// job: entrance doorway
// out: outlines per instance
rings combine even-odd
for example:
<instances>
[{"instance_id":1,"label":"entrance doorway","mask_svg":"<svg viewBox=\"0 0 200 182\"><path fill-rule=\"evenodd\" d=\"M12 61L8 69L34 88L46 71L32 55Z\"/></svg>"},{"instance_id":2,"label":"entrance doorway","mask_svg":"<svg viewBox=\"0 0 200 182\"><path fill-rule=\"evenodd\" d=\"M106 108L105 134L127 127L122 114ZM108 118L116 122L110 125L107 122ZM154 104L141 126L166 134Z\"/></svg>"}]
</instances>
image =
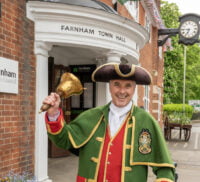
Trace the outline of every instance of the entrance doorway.
<instances>
[{"instance_id":1,"label":"entrance doorway","mask_svg":"<svg viewBox=\"0 0 200 182\"><path fill-rule=\"evenodd\" d=\"M96 66L97 65L71 65L70 68L71 72L78 77L82 84L85 89L84 90L83 94L79 95L75 95L71 97L71 118L72 120L77 117L80 113L91 108L95 107L96 90L96 86L94 82L92 82L91 77L92 72L95 70Z\"/></svg>"},{"instance_id":2,"label":"entrance doorway","mask_svg":"<svg viewBox=\"0 0 200 182\"><path fill-rule=\"evenodd\" d=\"M62 99L61 101L61 105L60 105L63 111L65 122L68 123L76 117L82 112L88 109L95 107L96 90L96 86L94 82L92 82L91 77L92 72L96 69L96 65L74 65L68 66L60 65L56 65L54 61L54 57L49 57L48 62L49 87L49 94L55 91L60 82L60 79L63 73L68 72L70 72L77 76L85 89L81 95L75 95L67 99ZM59 157L64 157L68 156L71 152L77 155L78 155L78 151L76 150L70 150L70 151L63 149L59 148L49 140L48 141L48 157L52 158Z\"/></svg>"},{"instance_id":3,"label":"entrance doorway","mask_svg":"<svg viewBox=\"0 0 200 182\"><path fill-rule=\"evenodd\" d=\"M70 68L67 66L62 65L58 65L54 64L54 59L53 57L49 57L48 62L48 75L49 79L48 84L49 82L48 94L52 93L50 92L55 92L56 89L60 82L60 79L63 73L68 72L70 72ZM48 139L48 157L53 157L51 158L58 157L64 157L69 155L69 151L64 149L59 148ZM70 122L70 117L68 113L71 109L70 102L70 98L66 99L62 99L61 101L61 105L60 106L64 112L64 114L65 122L68 123Z\"/></svg>"}]
</instances>

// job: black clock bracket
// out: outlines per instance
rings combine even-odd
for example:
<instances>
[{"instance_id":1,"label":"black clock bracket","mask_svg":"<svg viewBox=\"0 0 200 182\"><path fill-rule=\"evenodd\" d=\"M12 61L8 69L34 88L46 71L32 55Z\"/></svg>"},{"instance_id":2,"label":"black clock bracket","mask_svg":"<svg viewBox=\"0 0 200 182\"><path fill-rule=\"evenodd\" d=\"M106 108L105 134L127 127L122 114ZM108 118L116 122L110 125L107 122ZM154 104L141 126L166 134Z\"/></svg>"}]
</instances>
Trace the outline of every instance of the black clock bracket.
<instances>
[{"instance_id":1,"label":"black clock bracket","mask_svg":"<svg viewBox=\"0 0 200 182\"><path fill-rule=\"evenodd\" d=\"M181 43L187 45L192 45L198 42L200 42L199 38L200 28L200 16L196 14L190 13L188 14L186 14L180 17L179 16L179 20L180 24L178 28L174 29L166 28L168 29L159 29L158 32L158 36L168 35L162 40L158 40L158 46L163 46L168 38L172 36L179 35L179 43Z\"/></svg>"}]
</instances>

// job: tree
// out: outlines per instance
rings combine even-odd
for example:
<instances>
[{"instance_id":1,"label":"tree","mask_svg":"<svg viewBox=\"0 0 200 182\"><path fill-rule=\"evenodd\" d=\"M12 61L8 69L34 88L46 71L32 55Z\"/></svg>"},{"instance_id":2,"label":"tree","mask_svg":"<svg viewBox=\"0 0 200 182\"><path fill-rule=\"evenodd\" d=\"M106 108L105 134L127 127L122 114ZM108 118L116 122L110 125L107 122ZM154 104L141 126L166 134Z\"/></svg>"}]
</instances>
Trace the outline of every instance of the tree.
<instances>
[{"instance_id":1,"label":"tree","mask_svg":"<svg viewBox=\"0 0 200 182\"><path fill-rule=\"evenodd\" d=\"M194 44L196 45L188 46L187 47L187 61L186 78L186 101L191 100L200 100L200 48L198 44Z\"/></svg>"},{"instance_id":2,"label":"tree","mask_svg":"<svg viewBox=\"0 0 200 182\"><path fill-rule=\"evenodd\" d=\"M164 59L165 63L164 64L164 104L171 103L182 103L183 97L183 59L184 45L178 43L178 35L171 38L172 40L172 44L173 50L168 50L165 52ZM195 100L200 99L200 61L200 47L196 44L197 45L187 46L187 57L186 62L187 60L186 75L186 102L189 100ZM182 15L179 11L178 6L174 3L169 3L166 1L161 1L161 14L165 24L166 28L178 28L179 24L178 18Z\"/></svg>"}]
</instances>

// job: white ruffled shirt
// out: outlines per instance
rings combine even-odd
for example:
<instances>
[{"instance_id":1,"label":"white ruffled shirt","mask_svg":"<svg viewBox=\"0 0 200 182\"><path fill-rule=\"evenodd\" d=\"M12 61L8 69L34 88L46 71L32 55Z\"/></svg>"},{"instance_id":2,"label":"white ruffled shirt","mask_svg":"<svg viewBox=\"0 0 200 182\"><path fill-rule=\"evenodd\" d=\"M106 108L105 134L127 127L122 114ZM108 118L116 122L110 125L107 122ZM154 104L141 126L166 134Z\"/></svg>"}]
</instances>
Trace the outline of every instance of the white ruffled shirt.
<instances>
[{"instance_id":1,"label":"white ruffled shirt","mask_svg":"<svg viewBox=\"0 0 200 182\"><path fill-rule=\"evenodd\" d=\"M123 122L127 114L131 109L132 105L132 101L131 101L124 107L119 107L115 106L112 102L110 105L110 109L108 118L110 130L110 134L112 138L113 137L119 129Z\"/></svg>"},{"instance_id":2,"label":"white ruffled shirt","mask_svg":"<svg viewBox=\"0 0 200 182\"><path fill-rule=\"evenodd\" d=\"M118 107L116 106L111 102L109 109L110 108L108 119L109 123L110 133L111 137L113 137L119 129L123 122L127 114L131 109L132 105L132 101L130 101L129 104L124 107ZM60 114L60 110L58 113L53 116L48 116L50 122L51 121L56 121Z\"/></svg>"}]
</instances>

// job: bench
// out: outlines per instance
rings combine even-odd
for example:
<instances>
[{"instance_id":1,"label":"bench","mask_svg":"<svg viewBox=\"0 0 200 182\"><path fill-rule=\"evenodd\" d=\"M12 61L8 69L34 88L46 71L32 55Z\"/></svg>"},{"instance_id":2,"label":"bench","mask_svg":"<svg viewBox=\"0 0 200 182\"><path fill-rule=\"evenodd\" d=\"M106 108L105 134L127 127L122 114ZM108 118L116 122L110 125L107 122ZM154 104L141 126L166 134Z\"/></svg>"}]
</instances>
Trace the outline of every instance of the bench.
<instances>
[{"instance_id":1,"label":"bench","mask_svg":"<svg viewBox=\"0 0 200 182\"><path fill-rule=\"evenodd\" d=\"M164 135L166 140L171 140L172 138L172 130L174 129L179 130L179 138L181 141L182 135L182 130L184 133L184 139L185 141L189 141L191 135L191 131L192 125L190 124L185 124L175 123L171 123L170 124L169 119L166 115L164 118Z\"/></svg>"}]
</instances>

